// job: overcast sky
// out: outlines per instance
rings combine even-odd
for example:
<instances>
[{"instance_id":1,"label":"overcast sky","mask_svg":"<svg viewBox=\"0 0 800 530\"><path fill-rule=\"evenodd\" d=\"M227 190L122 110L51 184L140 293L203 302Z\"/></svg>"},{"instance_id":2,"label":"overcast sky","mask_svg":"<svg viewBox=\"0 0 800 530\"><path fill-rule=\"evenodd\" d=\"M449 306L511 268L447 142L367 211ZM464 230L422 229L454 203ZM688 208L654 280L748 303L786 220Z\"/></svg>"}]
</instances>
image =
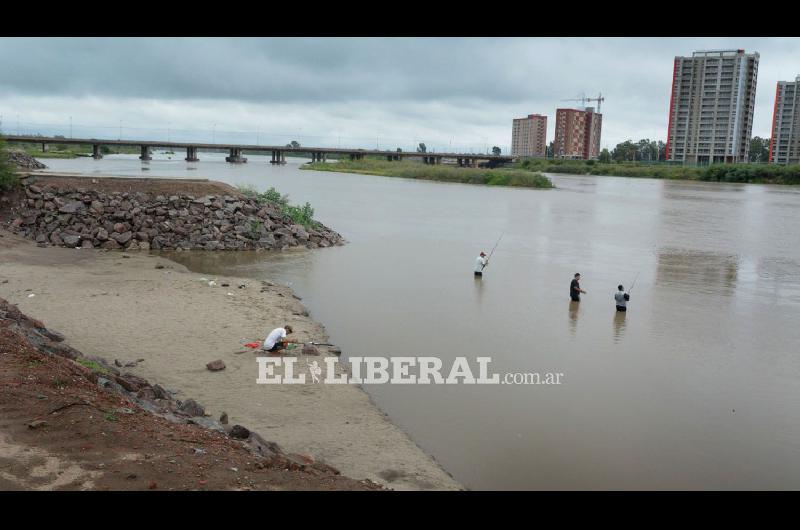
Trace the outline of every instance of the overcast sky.
<instances>
[{"instance_id":1,"label":"overcast sky","mask_svg":"<svg viewBox=\"0 0 800 530\"><path fill-rule=\"evenodd\" d=\"M700 49L740 48L761 53L753 135L769 136L776 81L793 80L800 72L800 38L547 38L255 38L0 38L0 112L4 133L68 134L71 116L74 136L243 142L276 145L296 139L305 145L410 149L420 141L432 148L482 151L496 144L506 153L511 143L511 119L535 113L548 115L548 142L552 140L556 107L581 105L561 99L604 95L602 145L609 148L626 139L665 139L673 59Z\"/></svg>"}]
</instances>

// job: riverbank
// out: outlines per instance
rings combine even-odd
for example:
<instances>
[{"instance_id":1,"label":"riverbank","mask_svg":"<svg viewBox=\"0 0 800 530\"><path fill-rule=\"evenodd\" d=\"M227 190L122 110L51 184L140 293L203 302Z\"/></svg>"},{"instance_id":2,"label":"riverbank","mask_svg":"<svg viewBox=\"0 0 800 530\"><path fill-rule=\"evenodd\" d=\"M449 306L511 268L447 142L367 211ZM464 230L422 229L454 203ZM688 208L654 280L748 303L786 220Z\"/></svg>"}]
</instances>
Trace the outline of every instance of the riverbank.
<instances>
[{"instance_id":1,"label":"riverbank","mask_svg":"<svg viewBox=\"0 0 800 530\"><path fill-rule=\"evenodd\" d=\"M202 407L189 399L184 402L174 399L168 390L119 370L97 358L93 360L66 344L62 336L0 298L0 465L0 490L298 490L374 490L382 487L369 481L357 481L341 476L336 469L304 455L287 454L280 447L239 425L223 425L203 416ZM161 398L151 399L157 391Z\"/></svg>"},{"instance_id":2,"label":"riverbank","mask_svg":"<svg viewBox=\"0 0 800 530\"><path fill-rule=\"evenodd\" d=\"M70 145L48 144L48 151L43 151L41 144L18 144L21 149L28 155L41 159L72 159L80 157L92 157L93 145ZM101 146L101 154L105 155L112 154L140 154L140 150L138 147L122 146Z\"/></svg>"},{"instance_id":3,"label":"riverbank","mask_svg":"<svg viewBox=\"0 0 800 530\"><path fill-rule=\"evenodd\" d=\"M633 162L611 163L602 163L594 161L569 160L530 159L519 162L514 165L518 170L562 174L608 176L681 180L693 180L711 182L773 184L794 185L800 184L800 165L785 166L772 164L716 164L705 166L653 164L644 164Z\"/></svg>"},{"instance_id":4,"label":"riverbank","mask_svg":"<svg viewBox=\"0 0 800 530\"><path fill-rule=\"evenodd\" d=\"M267 330L289 322L301 341L328 342L324 327L313 321L289 288L235 277L204 277L153 253L124 253L94 249L38 248L32 243L3 230L0 243L0 296L19 306L21 310L63 333L72 346L86 353L101 356L110 362L143 359L129 372L199 401L214 418L226 412L232 424L241 424L282 446L286 451L304 454L339 469L343 475L359 480L370 479L394 489L458 489L462 488L377 408L361 388L350 385L257 385L256 355L241 344L262 339ZM316 359L324 367L324 357L335 354L322 348L320 356L297 355L299 366ZM205 363L219 359L227 366L221 372L209 372Z\"/></svg>"},{"instance_id":5,"label":"riverbank","mask_svg":"<svg viewBox=\"0 0 800 530\"><path fill-rule=\"evenodd\" d=\"M446 182L452 182L472 184L549 189L553 187L551 180L540 173L526 170L499 168L474 168L440 165L428 165L411 161L388 161L372 159L342 160L335 163L316 162L303 165L300 169L374 175Z\"/></svg>"}]
</instances>

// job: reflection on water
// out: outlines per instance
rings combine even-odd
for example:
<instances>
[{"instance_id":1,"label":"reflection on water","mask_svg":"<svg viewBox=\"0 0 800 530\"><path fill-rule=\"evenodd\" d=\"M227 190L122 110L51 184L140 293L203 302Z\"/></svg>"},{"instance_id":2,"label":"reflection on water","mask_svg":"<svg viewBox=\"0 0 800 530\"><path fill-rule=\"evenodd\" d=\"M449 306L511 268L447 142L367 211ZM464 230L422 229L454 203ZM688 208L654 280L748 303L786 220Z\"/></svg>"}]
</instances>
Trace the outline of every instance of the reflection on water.
<instances>
[{"instance_id":1,"label":"reflection on water","mask_svg":"<svg viewBox=\"0 0 800 530\"><path fill-rule=\"evenodd\" d=\"M473 275L474 279L475 289L476 295L476 299L479 303L482 301L483 297L484 285L482 280L482 276Z\"/></svg>"},{"instance_id":2,"label":"reflection on water","mask_svg":"<svg viewBox=\"0 0 800 530\"><path fill-rule=\"evenodd\" d=\"M674 248L661 248L657 254L656 285L668 288L687 289L699 294L716 293L731 296L735 292L739 257L722 253Z\"/></svg>"},{"instance_id":3,"label":"reflection on water","mask_svg":"<svg viewBox=\"0 0 800 530\"><path fill-rule=\"evenodd\" d=\"M197 271L270 279L293 285L314 318L324 323L332 339L347 355L438 355L447 367L454 357L491 356L494 372L563 372L563 386L375 385L366 388L374 401L425 450L468 487L524 489L754 489L797 488L800 478L800 357L795 354L800 338L800 231L796 230L800 201L797 189L607 177L552 175L557 190L521 190L298 170L296 161L277 168L256 155L238 167L204 156L191 173L184 162L153 159L149 176L206 177L265 190L272 185L298 203L311 202L319 218L349 239L345 247L272 253L181 253L175 257ZM47 160L54 169L140 176L141 164L134 157L108 157L102 160ZM475 247L490 248L504 232L487 277L477 282L472 274ZM637 277L632 317L614 310L613 293ZM577 270L584 274L582 302L569 304L565 327L566 282Z\"/></svg>"},{"instance_id":4,"label":"reflection on water","mask_svg":"<svg viewBox=\"0 0 800 530\"><path fill-rule=\"evenodd\" d=\"M616 311L616 308L613 320L614 334L614 341L617 343L621 341L625 328L627 311Z\"/></svg>"},{"instance_id":5,"label":"reflection on water","mask_svg":"<svg viewBox=\"0 0 800 530\"><path fill-rule=\"evenodd\" d=\"M570 332L574 335L577 329L578 314L580 306L580 302L574 301L570 301L568 308L569 316Z\"/></svg>"}]
</instances>

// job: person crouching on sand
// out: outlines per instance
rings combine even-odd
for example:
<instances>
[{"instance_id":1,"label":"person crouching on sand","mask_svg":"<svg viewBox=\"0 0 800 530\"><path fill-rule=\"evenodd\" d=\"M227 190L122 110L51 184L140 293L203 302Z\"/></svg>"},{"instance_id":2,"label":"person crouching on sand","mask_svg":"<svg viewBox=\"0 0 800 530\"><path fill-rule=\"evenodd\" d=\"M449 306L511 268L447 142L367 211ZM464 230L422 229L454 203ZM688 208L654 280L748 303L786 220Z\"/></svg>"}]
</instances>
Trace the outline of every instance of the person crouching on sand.
<instances>
[{"instance_id":1,"label":"person crouching on sand","mask_svg":"<svg viewBox=\"0 0 800 530\"><path fill-rule=\"evenodd\" d=\"M274 329L269 333L264 341L262 348L264 351L275 352L286 348L287 344L292 343L297 343L297 341L286 337L294 331L290 325L284 325L286 326Z\"/></svg>"}]
</instances>

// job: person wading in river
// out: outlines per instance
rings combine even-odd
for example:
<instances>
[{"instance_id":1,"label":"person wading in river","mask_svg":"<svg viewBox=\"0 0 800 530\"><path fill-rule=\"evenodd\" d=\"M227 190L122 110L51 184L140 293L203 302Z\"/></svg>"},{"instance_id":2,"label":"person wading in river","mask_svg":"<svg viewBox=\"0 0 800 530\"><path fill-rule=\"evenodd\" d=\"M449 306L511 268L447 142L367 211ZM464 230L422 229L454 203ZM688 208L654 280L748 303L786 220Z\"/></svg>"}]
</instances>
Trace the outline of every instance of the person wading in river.
<instances>
[{"instance_id":1,"label":"person wading in river","mask_svg":"<svg viewBox=\"0 0 800 530\"><path fill-rule=\"evenodd\" d=\"M627 301L631 300L630 299L630 295L624 292L624 289L622 285L618 285L618 290L614 296L616 303L616 310L620 312L624 312L627 310L626 307Z\"/></svg>"},{"instance_id":2,"label":"person wading in river","mask_svg":"<svg viewBox=\"0 0 800 530\"><path fill-rule=\"evenodd\" d=\"M297 340L289 339L286 337L294 331L290 325L286 325L281 328L276 328L269 333L263 343L262 349L271 352L276 352L287 347L287 343L297 343Z\"/></svg>"},{"instance_id":3,"label":"person wading in river","mask_svg":"<svg viewBox=\"0 0 800 530\"><path fill-rule=\"evenodd\" d=\"M578 273L576 273L570 285L570 297L572 301L576 302L580 302L580 294L583 293L585 294L587 292L581 288L579 282L582 276Z\"/></svg>"},{"instance_id":4,"label":"person wading in river","mask_svg":"<svg viewBox=\"0 0 800 530\"><path fill-rule=\"evenodd\" d=\"M481 278L483 269L488 265L488 259L486 256L485 252L480 252L480 254L476 260L475 264L474 275Z\"/></svg>"}]
</instances>

